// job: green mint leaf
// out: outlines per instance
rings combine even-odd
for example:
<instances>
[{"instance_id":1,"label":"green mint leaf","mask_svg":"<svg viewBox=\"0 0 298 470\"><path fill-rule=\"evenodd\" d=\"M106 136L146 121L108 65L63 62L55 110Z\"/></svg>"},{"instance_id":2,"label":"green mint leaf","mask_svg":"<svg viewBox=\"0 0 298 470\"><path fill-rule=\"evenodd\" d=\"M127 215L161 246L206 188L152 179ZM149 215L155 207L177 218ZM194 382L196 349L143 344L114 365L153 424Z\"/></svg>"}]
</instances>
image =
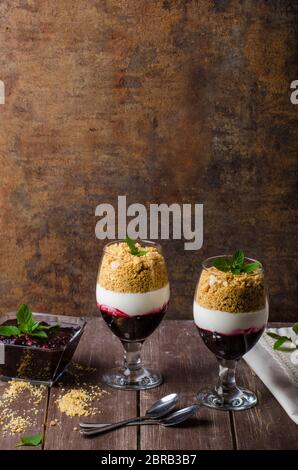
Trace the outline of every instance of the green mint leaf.
<instances>
[{"instance_id":1,"label":"green mint leaf","mask_svg":"<svg viewBox=\"0 0 298 470\"><path fill-rule=\"evenodd\" d=\"M30 336L42 338L48 338L48 336L46 332L42 330L38 329L34 330L36 331L30 333Z\"/></svg>"},{"instance_id":2,"label":"green mint leaf","mask_svg":"<svg viewBox=\"0 0 298 470\"><path fill-rule=\"evenodd\" d=\"M16 447L23 446L37 446L41 444L43 440L43 435L40 433L37 434L32 436L27 436L21 437L21 438L20 442L16 444Z\"/></svg>"},{"instance_id":3,"label":"green mint leaf","mask_svg":"<svg viewBox=\"0 0 298 470\"><path fill-rule=\"evenodd\" d=\"M245 253L241 250L236 250L232 258L232 259L227 258L223 257L216 258L213 263L213 266L220 270L224 272L230 272L233 274L238 275L244 273L251 273L257 269L262 265L258 261L251 263L245 264Z\"/></svg>"},{"instance_id":4,"label":"green mint leaf","mask_svg":"<svg viewBox=\"0 0 298 470\"><path fill-rule=\"evenodd\" d=\"M129 237L127 235L125 240L130 250L130 253L133 255L137 255L137 254L139 251L135 244L135 242Z\"/></svg>"},{"instance_id":5,"label":"green mint leaf","mask_svg":"<svg viewBox=\"0 0 298 470\"><path fill-rule=\"evenodd\" d=\"M274 339L278 340L280 339L284 339L290 341L292 340L289 337L283 336L273 332L267 332L267 335L273 338Z\"/></svg>"},{"instance_id":6,"label":"green mint leaf","mask_svg":"<svg viewBox=\"0 0 298 470\"><path fill-rule=\"evenodd\" d=\"M24 304L22 304L19 308L17 314L17 316L18 326L23 333L29 333L31 330L35 322L33 318L32 313L28 306Z\"/></svg>"},{"instance_id":7,"label":"green mint leaf","mask_svg":"<svg viewBox=\"0 0 298 470\"><path fill-rule=\"evenodd\" d=\"M127 235L125 240L130 250L130 253L135 256L143 256L147 254L147 253L148 252L139 250L135 243L136 242L129 238Z\"/></svg>"},{"instance_id":8,"label":"green mint leaf","mask_svg":"<svg viewBox=\"0 0 298 470\"><path fill-rule=\"evenodd\" d=\"M292 327L292 328L294 332L294 333L298 335L298 323L295 323Z\"/></svg>"},{"instance_id":9,"label":"green mint leaf","mask_svg":"<svg viewBox=\"0 0 298 470\"><path fill-rule=\"evenodd\" d=\"M216 268L221 271L226 272L230 271L231 267L231 261L227 258L221 257L214 259L213 266Z\"/></svg>"},{"instance_id":10,"label":"green mint leaf","mask_svg":"<svg viewBox=\"0 0 298 470\"><path fill-rule=\"evenodd\" d=\"M242 250L238 250L234 253L232 261L232 266L233 268L237 268L241 270L242 267L244 263L244 253Z\"/></svg>"},{"instance_id":11,"label":"green mint leaf","mask_svg":"<svg viewBox=\"0 0 298 470\"><path fill-rule=\"evenodd\" d=\"M241 274L241 269L239 268L235 268L231 267L231 270L232 274L238 275Z\"/></svg>"},{"instance_id":12,"label":"green mint leaf","mask_svg":"<svg viewBox=\"0 0 298 470\"><path fill-rule=\"evenodd\" d=\"M139 250L137 254L135 255L140 257L141 256L143 256L147 254L147 252L145 251Z\"/></svg>"},{"instance_id":13,"label":"green mint leaf","mask_svg":"<svg viewBox=\"0 0 298 470\"><path fill-rule=\"evenodd\" d=\"M40 328L40 322L36 322L32 325L31 329L31 333L33 332L38 328Z\"/></svg>"},{"instance_id":14,"label":"green mint leaf","mask_svg":"<svg viewBox=\"0 0 298 470\"><path fill-rule=\"evenodd\" d=\"M40 323L38 329L41 330L45 330L45 331L49 330L56 329L60 328L60 325L59 324L49 325L42 325Z\"/></svg>"},{"instance_id":15,"label":"green mint leaf","mask_svg":"<svg viewBox=\"0 0 298 470\"><path fill-rule=\"evenodd\" d=\"M21 332L18 327L10 325L3 325L5 326L0 326L0 335L9 337L12 336L18 336L22 333Z\"/></svg>"},{"instance_id":16,"label":"green mint leaf","mask_svg":"<svg viewBox=\"0 0 298 470\"><path fill-rule=\"evenodd\" d=\"M252 263L247 264L242 267L242 272L246 273L250 273L254 271L260 267L262 265L257 261Z\"/></svg>"},{"instance_id":17,"label":"green mint leaf","mask_svg":"<svg viewBox=\"0 0 298 470\"><path fill-rule=\"evenodd\" d=\"M286 337L282 337L276 341L273 346L274 351L275 350L279 350L283 344L287 341L288 341L288 338Z\"/></svg>"}]
</instances>

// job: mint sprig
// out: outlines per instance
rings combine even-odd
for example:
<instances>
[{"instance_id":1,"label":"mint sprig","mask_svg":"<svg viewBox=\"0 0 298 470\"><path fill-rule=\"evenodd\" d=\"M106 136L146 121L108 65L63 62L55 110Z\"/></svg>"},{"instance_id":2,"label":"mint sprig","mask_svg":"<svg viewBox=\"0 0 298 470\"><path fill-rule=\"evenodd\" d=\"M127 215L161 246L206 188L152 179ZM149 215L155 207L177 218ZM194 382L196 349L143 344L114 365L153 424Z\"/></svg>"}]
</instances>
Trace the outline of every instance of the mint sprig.
<instances>
[{"instance_id":1,"label":"mint sprig","mask_svg":"<svg viewBox=\"0 0 298 470\"><path fill-rule=\"evenodd\" d=\"M44 339L48 338L47 331L60 326L58 325L41 325L40 322L35 321L33 317L32 312L27 305L23 304L19 307L17 313L17 326L10 325L6 325L0 326L0 335L9 337L12 336L20 336L26 334L30 336L37 337Z\"/></svg>"},{"instance_id":2,"label":"mint sprig","mask_svg":"<svg viewBox=\"0 0 298 470\"><path fill-rule=\"evenodd\" d=\"M219 270L225 272L230 272L237 275L237 274L250 273L261 267L261 263L257 261L252 263L245 263L245 256L243 250L236 250L232 258L224 257L220 257L215 259L212 265Z\"/></svg>"},{"instance_id":3,"label":"mint sprig","mask_svg":"<svg viewBox=\"0 0 298 470\"><path fill-rule=\"evenodd\" d=\"M21 437L21 438L20 442L16 444L16 447L25 446L37 446L41 444L43 440L43 435L40 433L37 434L32 436L27 436Z\"/></svg>"},{"instance_id":4,"label":"mint sprig","mask_svg":"<svg viewBox=\"0 0 298 470\"><path fill-rule=\"evenodd\" d=\"M287 341L291 342L291 338L284 336L271 332L267 332L267 335L271 337L277 341L274 342L273 349L276 350L280 350L285 342Z\"/></svg>"},{"instance_id":5,"label":"mint sprig","mask_svg":"<svg viewBox=\"0 0 298 470\"><path fill-rule=\"evenodd\" d=\"M284 335L280 335L276 333L272 332L268 331L270 332L267 332L267 335L276 340L273 345L273 349L282 351L286 352L293 351L293 346L295 348L294 349L298 349L298 348L294 342L293 342L292 338ZM298 323L295 323L292 327L293 332L297 335L298 335ZM291 347L286 348L283 346L285 342L287 342L291 343Z\"/></svg>"},{"instance_id":6,"label":"mint sprig","mask_svg":"<svg viewBox=\"0 0 298 470\"><path fill-rule=\"evenodd\" d=\"M143 256L147 254L147 251L140 250L136 245L135 242L129 237L127 235L125 240L129 248L131 254L135 256Z\"/></svg>"}]
</instances>

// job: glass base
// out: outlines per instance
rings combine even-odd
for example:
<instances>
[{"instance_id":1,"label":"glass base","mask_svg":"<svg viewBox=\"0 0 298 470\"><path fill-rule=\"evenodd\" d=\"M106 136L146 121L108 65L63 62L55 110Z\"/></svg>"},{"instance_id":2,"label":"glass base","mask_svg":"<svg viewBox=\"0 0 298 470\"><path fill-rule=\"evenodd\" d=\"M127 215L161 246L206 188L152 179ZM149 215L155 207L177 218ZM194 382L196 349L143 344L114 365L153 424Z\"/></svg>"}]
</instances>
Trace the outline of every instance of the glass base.
<instances>
[{"instance_id":1,"label":"glass base","mask_svg":"<svg viewBox=\"0 0 298 470\"><path fill-rule=\"evenodd\" d=\"M123 369L113 369L105 374L103 376L103 380L108 386L119 389L126 390L140 390L149 389L157 387L161 384L163 380L162 375L149 369L142 368L135 370L130 370L122 368Z\"/></svg>"},{"instance_id":2,"label":"glass base","mask_svg":"<svg viewBox=\"0 0 298 470\"><path fill-rule=\"evenodd\" d=\"M230 396L226 395L225 396L221 395L214 389L206 389L199 392L197 396L197 399L200 404L208 407L220 410L239 411L245 410L251 408L257 404L257 396L252 392L246 389L238 388L239 392L236 396L234 395Z\"/></svg>"}]
</instances>

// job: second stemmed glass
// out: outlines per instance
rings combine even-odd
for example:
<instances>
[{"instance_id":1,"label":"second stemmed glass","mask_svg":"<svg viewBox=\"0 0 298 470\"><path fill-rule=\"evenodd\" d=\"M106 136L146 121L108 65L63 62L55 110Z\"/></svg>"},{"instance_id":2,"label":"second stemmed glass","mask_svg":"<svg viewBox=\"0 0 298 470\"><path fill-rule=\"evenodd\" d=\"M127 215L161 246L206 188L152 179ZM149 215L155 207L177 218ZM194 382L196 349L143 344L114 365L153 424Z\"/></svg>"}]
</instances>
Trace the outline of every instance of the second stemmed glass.
<instances>
[{"instance_id":1,"label":"second stemmed glass","mask_svg":"<svg viewBox=\"0 0 298 470\"><path fill-rule=\"evenodd\" d=\"M201 274L197 285L193 307L195 324L201 337L206 345L215 355L219 363L219 376L217 386L213 389L201 390L198 395L198 401L205 406L222 410L245 410L257 404L257 397L253 392L241 388L237 386L235 377L236 365L243 355L251 349L261 337L268 320L268 303L264 283L264 275L262 265L255 260L244 258L244 264L257 267L254 271L247 273L243 272L235 273L221 271L214 266L214 261L219 259L231 261L233 257L228 255L209 258L203 262Z\"/></svg>"},{"instance_id":2,"label":"second stemmed glass","mask_svg":"<svg viewBox=\"0 0 298 470\"><path fill-rule=\"evenodd\" d=\"M103 377L104 382L115 388L136 390L153 388L161 384L162 380L161 374L144 368L141 358L141 351L144 340L153 333L162 320L167 310L170 296L170 291L165 261L159 245L153 242L142 240L136 244L130 240L109 243L105 246L99 268L96 291L97 305L105 321L112 331L121 341L125 352L123 369L115 369L107 373Z\"/></svg>"}]
</instances>

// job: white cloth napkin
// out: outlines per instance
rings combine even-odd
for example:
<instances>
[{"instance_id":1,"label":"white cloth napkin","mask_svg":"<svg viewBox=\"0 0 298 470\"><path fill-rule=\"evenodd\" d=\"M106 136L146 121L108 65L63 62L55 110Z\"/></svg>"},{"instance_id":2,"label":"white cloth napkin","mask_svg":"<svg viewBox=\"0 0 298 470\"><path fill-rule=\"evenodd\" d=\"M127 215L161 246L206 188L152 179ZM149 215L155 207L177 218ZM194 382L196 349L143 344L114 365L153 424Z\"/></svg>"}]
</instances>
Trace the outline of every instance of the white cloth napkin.
<instances>
[{"instance_id":1,"label":"white cloth napkin","mask_svg":"<svg viewBox=\"0 0 298 470\"><path fill-rule=\"evenodd\" d=\"M245 360L268 388L278 401L292 420L298 425L298 366L291 361L291 353L273 350L273 345L275 340L268 336L265 332L255 347L244 356ZM282 335L290 337L290 332L291 328L270 328L269 331Z\"/></svg>"}]
</instances>

